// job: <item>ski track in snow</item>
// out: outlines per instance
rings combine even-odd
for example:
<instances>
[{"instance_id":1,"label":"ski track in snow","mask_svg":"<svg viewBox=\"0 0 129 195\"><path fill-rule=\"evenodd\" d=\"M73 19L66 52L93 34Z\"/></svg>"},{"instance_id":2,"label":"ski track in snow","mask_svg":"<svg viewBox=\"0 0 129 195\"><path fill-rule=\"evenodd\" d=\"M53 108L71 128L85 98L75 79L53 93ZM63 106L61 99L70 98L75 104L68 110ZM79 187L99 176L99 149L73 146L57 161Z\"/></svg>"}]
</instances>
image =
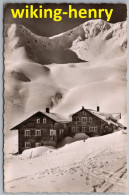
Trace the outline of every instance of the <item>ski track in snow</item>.
<instances>
[{"instance_id":1,"label":"ski track in snow","mask_svg":"<svg viewBox=\"0 0 129 195\"><path fill-rule=\"evenodd\" d=\"M46 154L49 156L43 156L38 158L38 157L26 160L19 160L18 165L17 162L13 168L15 171L15 166L19 166L23 164L23 168L28 163L33 166L37 166L37 170L33 171L30 166L31 171L29 170L28 174L11 180L6 181L5 187L8 192L24 192L22 191L28 192L32 191L33 192L67 192L102 192L126 192L127 169L126 168L126 151L125 147L116 146L110 145L106 145L97 149L96 151L87 152L87 150L76 160L73 163L72 161L64 164L58 161L65 160L64 156L66 155L67 151L62 153L61 151L62 147L59 151L53 151L52 154ZM50 163L53 158L48 161L49 157L57 154L57 161L56 166L49 166L46 167L42 160L43 158ZM43 165L42 170L38 165L40 161ZM68 153L68 158L71 158ZM69 144L69 147L73 146Z\"/></svg>"}]
</instances>

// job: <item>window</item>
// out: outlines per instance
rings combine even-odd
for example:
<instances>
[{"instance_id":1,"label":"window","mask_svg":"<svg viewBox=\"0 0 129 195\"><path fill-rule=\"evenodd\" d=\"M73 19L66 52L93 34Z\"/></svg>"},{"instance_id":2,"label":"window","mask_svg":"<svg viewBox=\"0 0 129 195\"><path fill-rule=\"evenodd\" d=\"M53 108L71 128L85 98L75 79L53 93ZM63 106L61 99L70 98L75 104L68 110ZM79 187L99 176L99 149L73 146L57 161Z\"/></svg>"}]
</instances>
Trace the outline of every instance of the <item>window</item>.
<instances>
[{"instance_id":1,"label":"window","mask_svg":"<svg viewBox=\"0 0 129 195\"><path fill-rule=\"evenodd\" d=\"M60 135L64 133L64 129L60 129L59 132Z\"/></svg>"},{"instance_id":2,"label":"window","mask_svg":"<svg viewBox=\"0 0 129 195\"><path fill-rule=\"evenodd\" d=\"M40 118L37 119L37 124L41 123L40 122Z\"/></svg>"},{"instance_id":3,"label":"window","mask_svg":"<svg viewBox=\"0 0 129 195\"><path fill-rule=\"evenodd\" d=\"M92 132L93 132L93 127L89 127L89 131Z\"/></svg>"},{"instance_id":4,"label":"window","mask_svg":"<svg viewBox=\"0 0 129 195\"><path fill-rule=\"evenodd\" d=\"M42 143L38 142L36 144L35 142L35 147L38 147L42 145L40 144Z\"/></svg>"},{"instance_id":5,"label":"window","mask_svg":"<svg viewBox=\"0 0 129 195\"><path fill-rule=\"evenodd\" d=\"M85 132L86 131L86 127L82 127L82 132Z\"/></svg>"},{"instance_id":6,"label":"window","mask_svg":"<svg viewBox=\"0 0 129 195\"><path fill-rule=\"evenodd\" d=\"M50 136L56 136L56 130L50 130Z\"/></svg>"},{"instance_id":7,"label":"window","mask_svg":"<svg viewBox=\"0 0 129 195\"><path fill-rule=\"evenodd\" d=\"M92 121L92 117L89 117L89 121L91 122Z\"/></svg>"},{"instance_id":8,"label":"window","mask_svg":"<svg viewBox=\"0 0 129 195\"><path fill-rule=\"evenodd\" d=\"M89 130L91 132L95 132L97 129L97 127L90 127Z\"/></svg>"},{"instance_id":9,"label":"window","mask_svg":"<svg viewBox=\"0 0 129 195\"><path fill-rule=\"evenodd\" d=\"M35 135L37 136L41 136L41 130L35 130Z\"/></svg>"},{"instance_id":10,"label":"window","mask_svg":"<svg viewBox=\"0 0 129 195\"><path fill-rule=\"evenodd\" d=\"M29 142L25 142L25 148L31 148L31 143Z\"/></svg>"},{"instance_id":11,"label":"window","mask_svg":"<svg viewBox=\"0 0 129 195\"><path fill-rule=\"evenodd\" d=\"M87 117L82 117L82 121L85 122L87 122Z\"/></svg>"},{"instance_id":12,"label":"window","mask_svg":"<svg viewBox=\"0 0 129 195\"><path fill-rule=\"evenodd\" d=\"M43 123L46 123L46 118L43 118Z\"/></svg>"},{"instance_id":13,"label":"window","mask_svg":"<svg viewBox=\"0 0 129 195\"><path fill-rule=\"evenodd\" d=\"M78 127L72 127L72 132L77 132L78 131Z\"/></svg>"},{"instance_id":14,"label":"window","mask_svg":"<svg viewBox=\"0 0 129 195\"><path fill-rule=\"evenodd\" d=\"M56 137L56 130L54 130L54 134Z\"/></svg>"},{"instance_id":15,"label":"window","mask_svg":"<svg viewBox=\"0 0 129 195\"><path fill-rule=\"evenodd\" d=\"M30 134L30 130L25 130L25 134L23 135L28 136L32 135Z\"/></svg>"}]
</instances>

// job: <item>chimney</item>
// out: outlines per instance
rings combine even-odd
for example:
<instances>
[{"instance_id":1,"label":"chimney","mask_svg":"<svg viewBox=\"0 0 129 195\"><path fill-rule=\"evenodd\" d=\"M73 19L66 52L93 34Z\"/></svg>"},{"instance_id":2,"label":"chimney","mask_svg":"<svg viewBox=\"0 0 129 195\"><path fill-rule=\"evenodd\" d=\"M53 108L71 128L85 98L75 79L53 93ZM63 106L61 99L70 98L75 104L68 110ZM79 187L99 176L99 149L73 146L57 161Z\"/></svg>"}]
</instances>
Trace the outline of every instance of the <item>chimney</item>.
<instances>
[{"instance_id":1,"label":"chimney","mask_svg":"<svg viewBox=\"0 0 129 195\"><path fill-rule=\"evenodd\" d=\"M100 107L98 105L97 107L97 112L101 111L100 110Z\"/></svg>"},{"instance_id":2,"label":"chimney","mask_svg":"<svg viewBox=\"0 0 129 195\"><path fill-rule=\"evenodd\" d=\"M50 112L49 108L46 108L46 113L50 113Z\"/></svg>"},{"instance_id":3,"label":"chimney","mask_svg":"<svg viewBox=\"0 0 129 195\"><path fill-rule=\"evenodd\" d=\"M82 109L84 109L84 106L82 106Z\"/></svg>"}]
</instances>

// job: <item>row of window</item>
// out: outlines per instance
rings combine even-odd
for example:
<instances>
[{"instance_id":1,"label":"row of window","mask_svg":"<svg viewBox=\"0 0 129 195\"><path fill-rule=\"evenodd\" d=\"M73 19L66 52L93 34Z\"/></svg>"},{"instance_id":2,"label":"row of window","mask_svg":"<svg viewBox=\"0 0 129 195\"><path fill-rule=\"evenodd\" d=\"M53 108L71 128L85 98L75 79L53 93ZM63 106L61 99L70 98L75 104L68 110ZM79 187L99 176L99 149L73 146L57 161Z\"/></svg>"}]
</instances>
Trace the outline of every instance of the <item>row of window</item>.
<instances>
[{"instance_id":1,"label":"row of window","mask_svg":"<svg viewBox=\"0 0 129 195\"><path fill-rule=\"evenodd\" d=\"M90 127L89 130L91 132L96 132L97 131L97 127Z\"/></svg>"},{"instance_id":2,"label":"row of window","mask_svg":"<svg viewBox=\"0 0 129 195\"><path fill-rule=\"evenodd\" d=\"M84 132L87 131L88 128L86 127L82 127L82 131Z\"/></svg>"},{"instance_id":3,"label":"row of window","mask_svg":"<svg viewBox=\"0 0 129 195\"><path fill-rule=\"evenodd\" d=\"M56 137L56 130L50 130L50 135L53 136L55 135ZM59 132L60 135L64 133L64 129L60 129Z\"/></svg>"},{"instance_id":4,"label":"row of window","mask_svg":"<svg viewBox=\"0 0 129 195\"><path fill-rule=\"evenodd\" d=\"M31 148L31 142L25 142L25 148ZM41 146L41 144L42 143L39 142L35 143L35 147Z\"/></svg>"},{"instance_id":5,"label":"row of window","mask_svg":"<svg viewBox=\"0 0 129 195\"><path fill-rule=\"evenodd\" d=\"M87 122L87 121L91 122L92 121L92 117L78 117L73 119L77 121ZM41 119L39 118L37 118L37 124L40 124L41 123ZM43 118L42 121L43 124L46 124L47 120L46 122L46 118Z\"/></svg>"},{"instance_id":6,"label":"row of window","mask_svg":"<svg viewBox=\"0 0 129 195\"><path fill-rule=\"evenodd\" d=\"M31 135L31 131L29 130L25 130L24 136L25 135L26 136L30 136ZM41 136L41 130L35 130L35 135L37 136Z\"/></svg>"},{"instance_id":7,"label":"row of window","mask_svg":"<svg viewBox=\"0 0 129 195\"><path fill-rule=\"evenodd\" d=\"M84 122L89 122L87 121L92 122L92 117L76 117L78 118L74 118L74 120Z\"/></svg>"},{"instance_id":8,"label":"row of window","mask_svg":"<svg viewBox=\"0 0 129 195\"><path fill-rule=\"evenodd\" d=\"M41 123L41 119L39 118L37 118L37 124L40 124ZM42 120L42 124L43 122L45 125L46 121L46 118L43 118Z\"/></svg>"},{"instance_id":9,"label":"row of window","mask_svg":"<svg viewBox=\"0 0 129 195\"><path fill-rule=\"evenodd\" d=\"M97 131L97 127L89 127L89 130L88 127L82 127L81 131L82 129L82 132L88 131L89 132L96 132ZM78 132L80 128L78 127L72 127L72 132Z\"/></svg>"},{"instance_id":10,"label":"row of window","mask_svg":"<svg viewBox=\"0 0 129 195\"><path fill-rule=\"evenodd\" d=\"M50 132L50 136L56 136L56 130L51 129ZM31 131L29 130L25 130L24 135L26 136L30 136L31 135ZM35 130L35 136L41 136L41 130ZM64 133L64 129L60 129L59 132L60 135Z\"/></svg>"},{"instance_id":11,"label":"row of window","mask_svg":"<svg viewBox=\"0 0 129 195\"><path fill-rule=\"evenodd\" d=\"M72 127L72 132L78 132L79 131L79 127Z\"/></svg>"}]
</instances>

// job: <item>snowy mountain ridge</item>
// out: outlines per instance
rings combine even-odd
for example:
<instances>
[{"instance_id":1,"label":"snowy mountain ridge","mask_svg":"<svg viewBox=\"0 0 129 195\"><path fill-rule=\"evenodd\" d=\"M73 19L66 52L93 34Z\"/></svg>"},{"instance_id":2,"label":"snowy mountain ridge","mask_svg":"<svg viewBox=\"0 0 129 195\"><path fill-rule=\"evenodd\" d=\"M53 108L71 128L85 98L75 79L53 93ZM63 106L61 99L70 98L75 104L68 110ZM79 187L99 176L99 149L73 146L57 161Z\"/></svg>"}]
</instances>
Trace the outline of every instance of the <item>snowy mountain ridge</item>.
<instances>
[{"instance_id":1,"label":"snowy mountain ridge","mask_svg":"<svg viewBox=\"0 0 129 195\"><path fill-rule=\"evenodd\" d=\"M117 40L120 47L124 50L127 48L127 39L126 35L127 27L127 23L126 21L117 23L115 24L111 24L103 20L90 20L79 26L73 29L55 36L48 38L50 37L44 37L36 35L29 30L25 27L21 25L16 24L12 24L7 34L10 36L9 33L13 34L17 37L18 37L17 47L21 47L24 46L26 50L28 56L32 61L32 58L35 62L39 62L45 64L45 60L47 65L48 64L52 62L47 62L47 52L49 51L52 56L53 62L58 63L58 60L52 55L56 54L57 59L59 57L58 56L57 52L53 54L53 50L55 50L59 52L59 56L63 58L62 54L61 54L60 50L63 50L63 54L64 56L66 51L67 51L67 58L69 59L69 64L72 56L73 63L74 62L73 58L76 58L77 62L79 62L79 58L77 61L77 57L76 54L71 53L69 53L71 51L66 49L68 49L72 47L74 52L78 54L77 47L80 44L77 42L84 42L83 48L80 49L84 50L88 50L87 45L87 38L90 42L92 37L94 40L94 38L98 36L99 36L99 41L97 38L97 42L105 41L112 39ZM41 53L40 49L41 50L45 52L45 56L42 52L43 58L42 60L41 57L38 53L42 54ZM32 51L33 47L35 47L35 52ZM68 58L68 53L71 56L69 57ZM74 45L73 47L71 46Z\"/></svg>"},{"instance_id":2,"label":"snowy mountain ridge","mask_svg":"<svg viewBox=\"0 0 129 195\"><path fill-rule=\"evenodd\" d=\"M66 116L80 109L81 105L87 108L95 109L99 104L102 112L117 113L121 113L124 117L126 113L126 76L127 66L126 53L127 39L126 34L127 26L127 22L120 22L115 24L111 24L102 20L90 20L79 26L66 32L62 33L57 36L49 37L42 37L36 35L26 28L21 25L14 24L6 26L5 35L4 55L5 59L5 107L7 119L5 118L6 129L11 128L16 121L27 115L44 109L48 107L52 108L52 112L58 113Z\"/></svg>"}]
</instances>

